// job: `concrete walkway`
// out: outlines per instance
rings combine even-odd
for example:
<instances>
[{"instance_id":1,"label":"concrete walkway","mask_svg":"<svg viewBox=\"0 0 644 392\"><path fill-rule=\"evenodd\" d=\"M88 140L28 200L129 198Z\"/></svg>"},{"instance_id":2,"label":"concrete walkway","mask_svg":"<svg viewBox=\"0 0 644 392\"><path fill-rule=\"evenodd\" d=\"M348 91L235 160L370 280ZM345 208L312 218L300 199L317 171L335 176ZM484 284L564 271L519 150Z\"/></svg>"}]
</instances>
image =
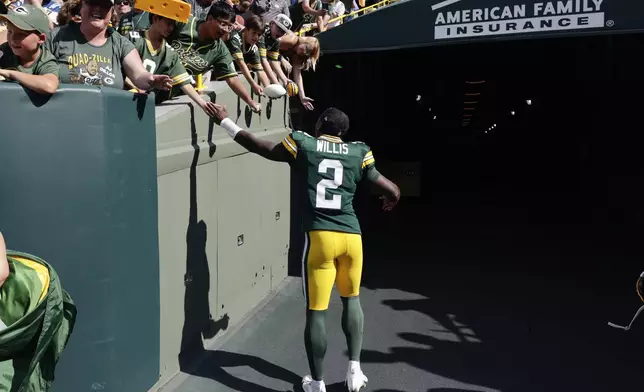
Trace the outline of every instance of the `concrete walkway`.
<instances>
[{"instance_id":1,"label":"concrete walkway","mask_svg":"<svg viewBox=\"0 0 644 392\"><path fill-rule=\"evenodd\" d=\"M369 380L367 391L390 392L624 392L644 389L641 376L644 365L644 318L629 332L608 328L607 321L626 324L640 304L633 285L643 265L624 251L612 246L604 233L598 238L582 226L513 223L514 212L505 211L506 220L484 216L477 222L470 211L459 217L450 210L433 211L430 218L422 219L418 206L406 210L403 204L399 213L365 223L365 269L361 297L365 315L365 333L362 363ZM308 367L303 345L304 307L300 278L289 278L275 296L264 304L236 331L231 331L217 349L209 351L197 371L180 375L165 388L163 392L266 391L301 391L300 382ZM340 326L341 304L336 292L327 317L328 346L325 378L330 392L346 390L343 385L346 366L345 341ZM501 214L487 206L485 213L497 218ZM625 234L615 233L616 240L623 241Z\"/></svg>"}]
</instances>

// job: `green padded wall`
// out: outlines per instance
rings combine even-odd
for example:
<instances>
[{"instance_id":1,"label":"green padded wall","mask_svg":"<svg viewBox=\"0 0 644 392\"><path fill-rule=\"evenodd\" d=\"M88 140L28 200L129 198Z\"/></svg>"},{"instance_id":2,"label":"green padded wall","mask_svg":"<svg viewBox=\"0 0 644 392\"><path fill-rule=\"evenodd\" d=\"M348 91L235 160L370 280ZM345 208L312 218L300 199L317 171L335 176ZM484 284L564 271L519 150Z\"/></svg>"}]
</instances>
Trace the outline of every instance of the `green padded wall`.
<instances>
[{"instance_id":1,"label":"green padded wall","mask_svg":"<svg viewBox=\"0 0 644 392\"><path fill-rule=\"evenodd\" d=\"M78 319L68 347L64 353L58 367L53 392L95 391L142 392L151 387L159 377L159 282L157 220L157 182L154 97L133 98L131 93L94 87L62 86L59 92L48 98L28 93L16 84L0 83L0 116L2 123L0 135L0 225L10 248L34 254L50 262L56 269L64 286L75 300L78 310Z\"/></svg>"}]
</instances>

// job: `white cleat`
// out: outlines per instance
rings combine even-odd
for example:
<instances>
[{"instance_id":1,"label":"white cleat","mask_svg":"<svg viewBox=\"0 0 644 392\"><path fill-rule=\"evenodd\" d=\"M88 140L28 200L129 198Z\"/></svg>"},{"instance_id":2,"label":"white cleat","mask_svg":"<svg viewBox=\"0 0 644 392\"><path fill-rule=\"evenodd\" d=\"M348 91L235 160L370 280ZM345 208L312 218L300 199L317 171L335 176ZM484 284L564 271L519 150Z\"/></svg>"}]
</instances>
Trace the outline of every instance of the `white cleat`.
<instances>
[{"instance_id":1,"label":"white cleat","mask_svg":"<svg viewBox=\"0 0 644 392\"><path fill-rule=\"evenodd\" d=\"M323 381L317 381L313 380L311 376L309 375L308 375L303 378L302 383L302 387L304 391L305 392L326 392L326 390L325 385Z\"/></svg>"},{"instance_id":2,"label":"white cleat","mask_svg":"<svg viewBox=\"0 0 644 392\"><path fill-rule=\"evenodd\" d=\"M346 379L346 384L349 392L358 392L367 385L368 379L360 369L353 369L349 368Z\"/></svg>"}]
</instances>

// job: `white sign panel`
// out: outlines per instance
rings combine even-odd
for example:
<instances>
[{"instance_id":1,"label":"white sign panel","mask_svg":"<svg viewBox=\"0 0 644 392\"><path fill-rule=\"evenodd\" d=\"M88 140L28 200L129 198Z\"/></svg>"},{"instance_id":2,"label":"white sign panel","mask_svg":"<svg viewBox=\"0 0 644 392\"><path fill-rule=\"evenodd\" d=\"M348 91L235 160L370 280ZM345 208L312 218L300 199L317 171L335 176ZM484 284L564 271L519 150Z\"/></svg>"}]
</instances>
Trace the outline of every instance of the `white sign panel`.
<instances>
[{"instance_id":1,"label":"white sign panel","mask_svg":"<svg viewBox=\"0 0 644 392\"><path fill-rule=\"evenodd\" d=\"M536 2L532 4L520 4L509 6L493 6L484 8L451 10L452 5L461 1L448 0L434 5L432 8L437 11L434 30L434 40L444 39L465 38L483 36L510 35L515 34L584 29L610 27L613 21L606 21L605 15L602 9L603 0L573 0L542 2Z\"/></svg>"}]
</instances>

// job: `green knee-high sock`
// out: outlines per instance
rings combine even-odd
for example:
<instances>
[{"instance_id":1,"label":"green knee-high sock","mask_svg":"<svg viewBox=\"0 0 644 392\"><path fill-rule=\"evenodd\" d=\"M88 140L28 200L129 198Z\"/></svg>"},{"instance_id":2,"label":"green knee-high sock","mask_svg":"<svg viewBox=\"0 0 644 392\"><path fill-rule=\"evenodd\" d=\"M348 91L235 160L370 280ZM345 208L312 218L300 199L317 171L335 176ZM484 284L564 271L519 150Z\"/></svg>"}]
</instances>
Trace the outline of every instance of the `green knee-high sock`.
<instances>
[{"instance_id":1,"label":"green knee-high sock","mask_svg":"<svg viewBox=\"0 0 644 392\"><path fill-rule=\"evenodd\" d=\"M364 317L362 308L358 296L354 297L342 297L343 308L342 319L342 328L346 337L350 361L360 361L360 355L362 348Z\"/></svg>"},{"instance_id":2,"label":"green knee-high sock","mask_svg":"<svg viewBox=\"0 0 644 392\"><path fill-rule=\"evenodd\" d=\"M325 318L326 310L321 311L317 310L307 310L305 334L305 346L312 378L317 381L321 381L323 376L323 362L327 347L327 340L325 326Z\"/></svg>"}]
</instances>

